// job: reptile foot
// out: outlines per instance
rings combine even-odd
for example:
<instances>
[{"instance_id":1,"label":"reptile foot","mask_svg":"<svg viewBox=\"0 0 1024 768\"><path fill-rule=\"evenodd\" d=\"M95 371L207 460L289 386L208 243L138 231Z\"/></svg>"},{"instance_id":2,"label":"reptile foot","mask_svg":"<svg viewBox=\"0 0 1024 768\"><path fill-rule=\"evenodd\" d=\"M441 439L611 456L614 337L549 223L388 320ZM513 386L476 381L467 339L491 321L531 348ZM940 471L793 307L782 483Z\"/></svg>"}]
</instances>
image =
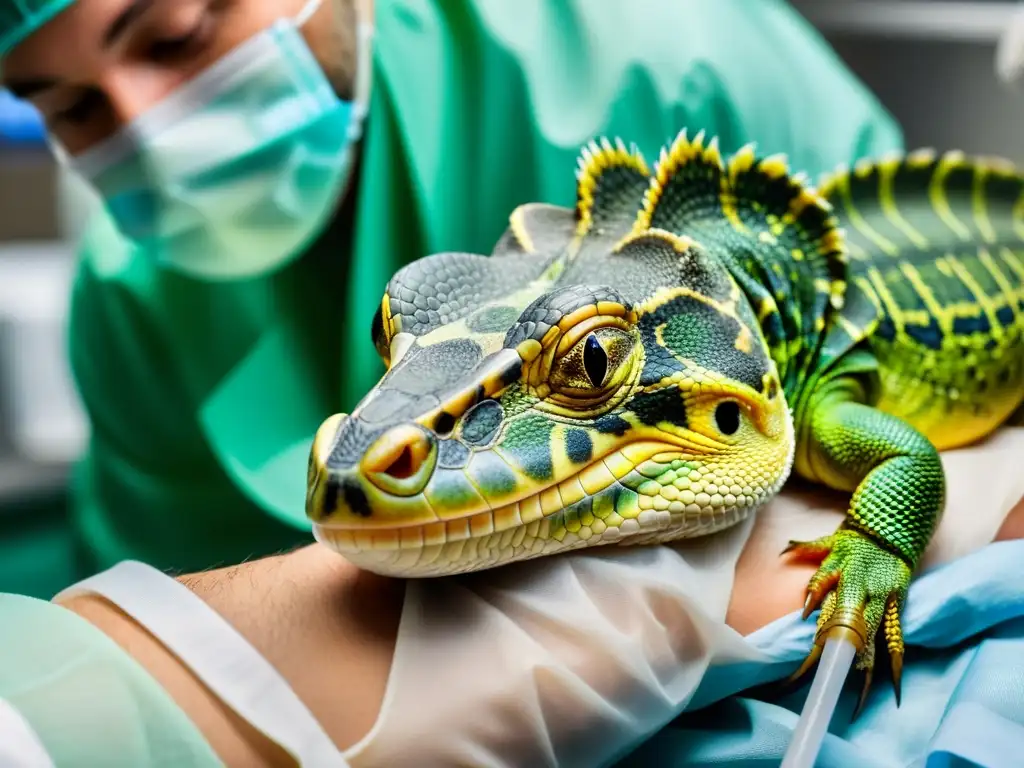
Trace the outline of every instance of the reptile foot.
<instances>
[{"instance_id":1,"label":"reptile foot","mask_svg":"<svg viewBox=\"0 0 1024 768\"><path fill-rule=\"evenodd\" d=\"M865 673L865 680L854 717L859 713L866 699L873 678L875 641L880 629L884 635L891 662L896 700L899 706L904 645L900 617L911 575L911 568L903 559L883 548L859 532L843 528L832 535L808 542L791 542L785 551L801 558L821 561L819 567L809 583L803 613L805 620L816 608L820 607L814 644L805 660L786 682L792 685L817 663L827 638L844 636L857 647L855 667Z\"/></svg>"}]
</instances>

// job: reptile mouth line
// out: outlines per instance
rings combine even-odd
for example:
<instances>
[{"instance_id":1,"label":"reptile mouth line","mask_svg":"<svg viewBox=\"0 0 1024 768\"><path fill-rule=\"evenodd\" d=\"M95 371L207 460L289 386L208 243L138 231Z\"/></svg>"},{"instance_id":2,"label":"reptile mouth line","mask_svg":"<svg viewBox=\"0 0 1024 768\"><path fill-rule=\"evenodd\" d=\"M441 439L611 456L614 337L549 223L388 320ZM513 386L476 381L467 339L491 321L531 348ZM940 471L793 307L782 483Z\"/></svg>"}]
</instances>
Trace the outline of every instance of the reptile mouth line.
<instances>
[{"instance_id":1,"label":"reptile mouth line","mask_svg":"<svg viewBox=\"0 0 1024 768\"><path fill-rule=\"evenodd\" d=\"M583 547L618 543L639 544L710 534L734 525L758 508L767 494L754 492L754 498L744 497L725 500L691 492L672 492L673 500L661 495L662 490L675 485L660 486L657 494L642 493L634 488L655 481L643 474L644 464L655 462L659 476L686 461L679 456L680 447L648 442L625 446L598 460L604 473L594 463L557 485L495 510L485 510L449 520L391 526L387 528L337 526L329 523L313 524L315 539L360 567L385 576L430 576L472 571ZM557 509L544 514L544 499L561 487L582 489L573 503L565 504L559 499ZM615 485L636 499L620 506L606 492ZM586 490L581 480L589 472L591 477L603 475L605 481Z\"/></svg>"},{"instance_id":2,"label":"reptile mouth line","mask_svg":"<svg viewBox=\"0 0 1024 768\"><path fill-rule=\"evenodd\" d=\"M323 521L313 524L319 528L352 532L374 531L378 533L459 523L472 520L481 530L487 527L486 519L500 514L509 515L513 508L541 501L541 497L558 489L559 509L549 513L543 513L543 502L541 514L529 511L527 523L555 514L561 509L602 493L613 483L625 479L632 472L639 472L639 467L652 461L667 467L673 461L691 462L695 460L681 458L679 454L684 451L696 452L713 450L714 446L693 441L677 443L658 442L648 439L629 443L597 457L586 467L549 487L493 508L485 508L444 520L439 519L429 522L416 521L404 523L400 521L378 524L373 517L366 518L355 524L349 525ZM593 475L601 473L598 464L605 468L604 482L593 483ZM591 490L587 491L581 479L589 475ZM568 496L574 500L566 505L562 500ZM478 493L484 498L484 493L474 485ZM651 478L636 478L638 483Z\"/></svg>"},{"instance_id":3,"label":"reptile mouth line","mask_svg":"<svg viewBox=\"0 0 1024 768\"><path fill-rule=\"evenodd\" d=\"M369 548L363 548L357 540L344 538L338 534L351 533L315 525L313 531L316 540L359 567L380 575L396 577L420 577L443 576L487 569L543 556L571 551L580 548L607 545L638 545L658 543L712 534L731 527L748 517L759 505L739 507L722 507L709 515L642 510L635 518L624 518L618 527L606 525L601 534L594 534L593 525L579 528L591 532L585 537L562 528L564 535L559 539L551 538L550 517L495 533L432 544L419 543L422 539L411 537L371 540Z\"/></svg>"}]
</instances>

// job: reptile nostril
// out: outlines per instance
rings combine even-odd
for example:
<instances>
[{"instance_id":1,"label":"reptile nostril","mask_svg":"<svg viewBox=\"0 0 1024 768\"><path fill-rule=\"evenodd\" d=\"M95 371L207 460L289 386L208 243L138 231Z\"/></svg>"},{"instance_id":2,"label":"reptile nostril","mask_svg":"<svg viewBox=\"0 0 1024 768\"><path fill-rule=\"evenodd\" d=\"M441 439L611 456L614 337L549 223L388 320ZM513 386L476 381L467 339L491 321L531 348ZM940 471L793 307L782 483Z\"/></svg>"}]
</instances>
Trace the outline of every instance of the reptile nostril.
<instances>
[{"instance_id":1,"label":"reptile nostril","mask_svg":"<svg viewBox=\"0 0 1024 768\"><path fill-rule=\"evenodd\" d=\"M422 462L417 462L412 450L407 446L405 446L395 461L383 472L397 479L404 479L413 475L416 471Z\"/></svg>"},{"instance_id":2,"label":"reptile nostril","mask_svg":"<svg viewBox=\"0 0 1024 768\"><path fill-rule=\"evenodd\" d=\"M376 484L384 483L389 491L398 492L406 486L411 486L406 490L413 490L412 486L420 486L416 479L426 480L419 475L429 475L429 464L435 453L435 443L431 436L421 428L411 424L396 427L383 434L366 452L360 464L361 471ZM395 484L394 488L390 487L392 480Z\"/></svg>"}]
</instances>

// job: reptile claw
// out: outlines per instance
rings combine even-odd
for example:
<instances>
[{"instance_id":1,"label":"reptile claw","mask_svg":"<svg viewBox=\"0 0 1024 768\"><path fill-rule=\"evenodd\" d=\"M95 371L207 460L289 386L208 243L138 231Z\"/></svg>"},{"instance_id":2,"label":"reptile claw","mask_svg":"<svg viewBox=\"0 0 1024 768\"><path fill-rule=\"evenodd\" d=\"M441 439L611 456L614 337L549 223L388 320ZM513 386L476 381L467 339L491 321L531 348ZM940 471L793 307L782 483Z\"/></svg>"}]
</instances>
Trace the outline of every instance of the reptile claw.
<instances>
[{"instance_id":1,"label":"reptile claw","mask_svg":"<svg viewBox=\"0 0 1024 768\"><path fill-rule=\"evenodd\" d=\"M807 657L804 660L799 668L786 679L785 684L789 686L793 685L799 681L818 661L822 653L822 645L815 643Z\"/></svg>"},{"instance_id":2,"label":"reptile claw","mask_svg":"<svg viewBox=\"0 0 1024 768\"><path fill-rule=\"evenodd\" d=\"M901 695L901 685L903 662L903 653L894 653L890 655L891 663L893 685L897 707L900 707Z\"/></svg>"},{"instance_id":3,"label":"reptile claw","mask_svg":"<svg viewBox=\"0 0 1024 768\"><path fill-rule=\"evenodd\" d=\"M856 706L851 716L851 723L856 720L865 705L873 678L873 667L869 667L865 670L865 674L861 692Z\"/></svg>"},{"instance_id":4,"label":"reptile claw","mask_svg":"<svg viewBox=\"0 0 1024 768\"><path fill-rule=\"evenodd\" d=\"M817 571L809 582L802 615L806 620L821 605L813 647L799 668L786 681L787 687L799 680L820 658L825 644L829 639L844 640L856 648L856 667L865 671L864 683L853 717L857 718L865 705L873 680L875 640L880 631L884 637L892 663L894 687L899 705L904 643L899 619L911 573L910 567L901 559L854 531L841 530L831 536L811 542L800 543L794 548L799 554L817 556L826 553Z\"/></svg>"}]
</instances>

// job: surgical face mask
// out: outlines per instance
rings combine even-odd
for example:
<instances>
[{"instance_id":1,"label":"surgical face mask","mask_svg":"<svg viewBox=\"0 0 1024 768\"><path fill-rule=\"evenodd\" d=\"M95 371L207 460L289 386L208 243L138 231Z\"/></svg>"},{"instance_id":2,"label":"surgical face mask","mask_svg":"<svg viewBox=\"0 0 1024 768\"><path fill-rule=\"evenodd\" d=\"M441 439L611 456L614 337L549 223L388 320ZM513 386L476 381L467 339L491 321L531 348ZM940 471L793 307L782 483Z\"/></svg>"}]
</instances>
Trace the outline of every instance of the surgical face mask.
<instances>
[{"instance_id":1,"label":"surgical face mask","mask_svg":"<svg viewBox=\"0 0 1024 768\"><path fill-rule=\"evenodd\" d=\"M358 141L366 109L369 75L371 26L362 23L359 28L356 97L352 102L341 101L298 30L322 2L312 0L296 18L282 20L238 46L200 75L104 142L66 161L97 189L121 232L157 262L194 277L215 281L262 276L289 263L308 245L334 213L350 173L354 144Z\"/></svg>"}]
</instances>

